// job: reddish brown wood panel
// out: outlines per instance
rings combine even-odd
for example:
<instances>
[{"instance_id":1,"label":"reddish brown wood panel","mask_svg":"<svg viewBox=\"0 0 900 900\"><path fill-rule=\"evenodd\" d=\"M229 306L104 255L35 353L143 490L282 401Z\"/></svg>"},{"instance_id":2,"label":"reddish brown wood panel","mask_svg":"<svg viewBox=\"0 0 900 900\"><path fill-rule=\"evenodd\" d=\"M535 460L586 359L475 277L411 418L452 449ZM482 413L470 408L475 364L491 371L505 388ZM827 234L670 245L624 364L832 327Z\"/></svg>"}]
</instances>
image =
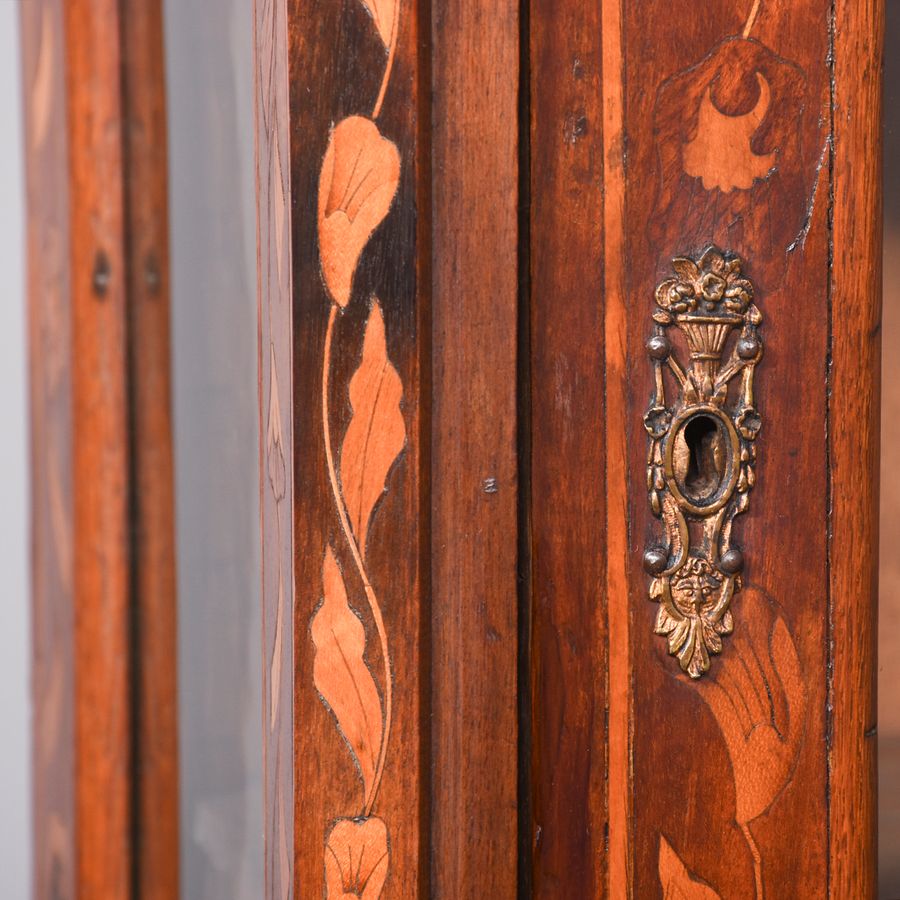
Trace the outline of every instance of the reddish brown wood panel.
<instances>
[{"instance_id":1,"label":"reddish brown wood panel","mask_svg":"<svg viewBox=\"0 0 900 900\"><path fill-rule=\"evenodd\" d=\"M685 877L699 879L724 896L759 897L789 883L795 896L822 897L827 859L826 673L827 515L826 386L822 378L829 351L828 121L830 4L811 0L795 4L725 2L701 18L689 5L660 17L643 8L627 7L623 35L627 147L626 174L627 351L637 373L628 404L631 553L634 799L633 888L636 895L654 896ZM765 351L754 380L755 403L763 424L757 446L757 482L745 513L735 522L735 540L744 553L743 589L733 598L734 631L706 675L694 682L682 673L653 628L657 613L639 557L660 533L643 490L647 435L640 420L652 385L652 368L643 346L650 333L655 286L671 274L673 257L693 255L711 243L739 255L754 286ZM784 841L785 829L803 822L803 842ZM650 47L668 47L669 53L650 53Z\"/></svg>"},{"instance_id":2,"label":"reddish brown wood panel","mask_svg":"<svg viewBox=\"0 0 900 900\"><path fill-rule=\"evenodd\" d=\"M720 5L702 17L687 5L668 14L611 0L603 9L603 86L605 109L604 228L608 541L607 586L610 704L610 895L659 896L679 889L709 896L761 896L789 883L797 896L822 896L829 887L829 790L847 776L828 753L829 592L834 586L832 526L852 542L853 524L829 523L829 484L842 477L830 468L828 384L822 378L833 347L829 168L831 160L831 9L828 3ZM693 679L681 671L660 633L675 626L661 620L641 558L662 539L648 500L648 437L642 418L654 390L653 363L643 345L654 332L655 288L671 274L674 257L698 257L711 243L740 256L754 287L765 351L752 384L763 427L757 444L756 484L734 529L734 541L744 555L743 586L734 596L733 617L710 642L714 654L708 673ZM849 616L865 635L871 598L857 582L856 601L831 599L832 616ZM871 478L871 461L853 457L844 472ZM869 322L875 307L871 284L856 294ZM864 432L873 435L871 396L858 409ZM852 134L863 145L877 136L870 119ZM835 176L849 195L858 196L859 186L837 168ZM802 824L803 842L785 842L786 825ZM862 43L856 57L877 60L876 44ZM850 736L864 717L853 712L841 735ZM876 370L871 353L863 363L866 384ZM869 26L848 21L845 30L869 35ZM871 777L860 777L859 797L870 795ZM861 202L867 216L875 214L870 189ZM624 538L624 562L613 545ZM875 259L871 239L861 253ZM871 572L856 576L871 588ZM857 850L872 837L856 837ZM662 374L667 392L676 387Z\"/></svg>"},{"instance_id":3,"label":"reddish brown wood panel","mask_svg":"<svg viewBox=\"0 0 900 900\"><path fill-rule=\"evenodd\" d=\"M878 442L880 402L882 211L881 190L882 61L884 49L884 3L878 0L857 4L840 0L834 6L832 114L833 143L832 260L830 308L831 350L828 411L831 512L829 554L829 637L833 651L829 697L831 713L829 740L830 803L829 814L829 886L832 897L874 897L877 889L876 792L876 697L878 498Z\"/></svg>"},{"instance_id":4,"label":"reddish brown wood panel","mask_svg":"<svg viewBox=\"0 0 900 900\"><path fill-rule=\"evenodd\" d=\"M76 880L74 748L73 620L73 586L71 366L68 176L65 119L66 104L62 58L65 35L62 0L47 0L22 5L21 28L25 119L31 429L32 598L34 731L33 779L34 893L37 898L74 897Z\"/></svg>"},{"instance_id":5,"label":"reddish brown wood panel","mask_svg":"<svg viewBox=\"0 0 900 900\"><path fill-rule=\"evenodd\" d=\"M290 897L293 887L293 660L293 543L292 388L291 217L287 45L287 9L284 0L257 0L254 5L257 143L258 292L259 296L260 483L262 530L262 588L263 622L265 864L266 898Z\"/></svg>"},{"instance_id":6,"label":"reddish brown wood panel","mask_svg":"<svg viewBox=\"0 0 900 900\"><path fill-rule=\"evenodd\" d=\"M132 863L130 690L129 686L130 592L128 412L126 382L127 346L122 133L109 123L121 122L119 8L115 0L76 0L66 4L65 68L69 146L73 433L75 704L77 855L77 885L81 896L125 896L129 893Z\"/></svg>"},{"instance_id":7,"label":"reddish brown wood panel","mask_svg":"<svg viewBox=\"0 0 900 900\"><path fill-rule=\"evenodd\" d=\"M519 22L518 3L451 0L432 6L433 290L432 445L432 771L433 783L431 884L435 897L515 897L517 884L517 523L518 509L517 412L518 118Z\"/></svg>"},{"instance_id":8,"label":"reddish brown wood panel","mask_svg":"<svg viewBox=\"0 0 900 900\"><path fill-rule=\"evenodd\" d=\"M600 5L573 0L563 3L535 0L530 5L530 303L530 471L532 734L531 786L532 819L527 846L531 848L533 897L602 896L605 892L606 834L606 617L597 592L605 576L606 529L604 396L602 174L603 163Z\"/></svg>"},{"instance_id":9,"label":"reddish brown wood panel","mask_svg":"<svg viewBox=\"0 0 900 900\"><path fill-rule=\"evenodd\" d=\"M164 59L161 0L130 0L121 4L124 129L125 250L127 263L129 440L131 487L132 556L131 562L133 650L132 679L132 739L137 767L133 789L134 827L138 833L136 887L144 900L164 900L177 896L179 847L174 500L171 406L167 150Z\"/></svg>"}]
</instances>

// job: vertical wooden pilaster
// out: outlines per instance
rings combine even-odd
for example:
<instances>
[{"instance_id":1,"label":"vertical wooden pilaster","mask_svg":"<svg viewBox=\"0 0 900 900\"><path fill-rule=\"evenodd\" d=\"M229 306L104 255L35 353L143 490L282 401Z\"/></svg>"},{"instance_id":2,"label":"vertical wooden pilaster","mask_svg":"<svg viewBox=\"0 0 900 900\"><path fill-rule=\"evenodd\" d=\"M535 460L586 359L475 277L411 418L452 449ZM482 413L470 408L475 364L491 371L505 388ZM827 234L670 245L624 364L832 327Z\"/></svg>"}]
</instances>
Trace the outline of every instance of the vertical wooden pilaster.
<instances>
[{"instance_id":1,"label":"vertical wooden pilaster","mask_svg":"<svg viewBox=\"0 0 900 900\"><path fill-rule=\"evenodd\" d=\"M880 405L882 212L882 69L885 8L881 0L859 3L840 1L834 4L832 30L832 168L829 405L829 638L830 652L829 709L829 888L831 897L874 897L877 891L876 663L879 470L878 461Z\"/></svg>"},{"instance_id":2,"label":"vertical wooden pilaster","mask_svg":"<svg viewBox=\"0 0 900 900\"><path fill-rule=\"evenodd\" d=\"M532 849L533 897L601 896L605 890L607 823L607 621L600 599L608 547L604 475L607 446L616 442L603 426L604 392L603 187L603 128L600 3L533 1L530 5L529 81L530 85L530 357L531 453L530 506L532 653L532 817L526 846Z\"/></svg>"},{"instance_id":3,"label":"vertical wooden pilaster","mask_svg":"<svg viewBox=\"0 0 900 900\"><path fill-rule=\"evenodd\" d=\"M518 223L518 158L519 26L518 3L453 0L433 6L432 39L433 242L432 495L432 773L432 891L439 898L487 896L510 899L516 895L518 730L517 715L518 554L517 361L519 232Z\"/></svg>"},{"instance_id":4,"label":"vertical wooden pilaster","mask_svg":"<svg viewBox=\"0 0 900 900\"><path fill-rule=\"evenodd\" d=\"M73 506L74 597L75 775L77 886L79 896L128 896L130 889L133 843L132 825L130 707L130 576L127 360L126 258L122 131L109 124L122 122L120 12L115 0L76 0L65 5L65 75L67 99L72 340Z\"/></svg>"},{"instance_id":5,"label":"vertical wooden pilaster","mask_svg":"<svg viewBox=\"0 0 900 900\"><path fill-rule=\"evenodd\" d=\"M428 125L419 121L421 11L413 2L257 3L256 41L260 247L261 409L266 697L267 897L309 896L324 889L351 892L387 883L396 896L420 896L427 888L427 705L428 554L428 418L421 387L428 377L429 259L419 240L428 238L419 142Z\"/></svg>"}]
</instances>

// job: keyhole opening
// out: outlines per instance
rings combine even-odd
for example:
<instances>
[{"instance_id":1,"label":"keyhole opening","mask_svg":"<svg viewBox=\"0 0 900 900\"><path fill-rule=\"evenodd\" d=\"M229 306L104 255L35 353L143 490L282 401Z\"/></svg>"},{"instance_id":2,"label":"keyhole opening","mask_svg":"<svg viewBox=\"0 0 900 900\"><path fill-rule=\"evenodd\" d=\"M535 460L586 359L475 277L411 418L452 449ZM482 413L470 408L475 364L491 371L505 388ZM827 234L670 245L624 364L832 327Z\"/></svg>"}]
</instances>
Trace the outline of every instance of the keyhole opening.
<instances>
[{"instance_id":1,"label":"keyhole opening","mask_svg":"<svg viewBox=\"0 0 900 900\"><path fill-rule=\"evenodd\" d=\"M683 433L688 452L687 468L684 478L684 486L688 494L699 500L705 499L716 493L721 483L725 465L725 448L722 433L716 422L708 416L696 416L687 423Z\"/></svg>"}]
</instances>

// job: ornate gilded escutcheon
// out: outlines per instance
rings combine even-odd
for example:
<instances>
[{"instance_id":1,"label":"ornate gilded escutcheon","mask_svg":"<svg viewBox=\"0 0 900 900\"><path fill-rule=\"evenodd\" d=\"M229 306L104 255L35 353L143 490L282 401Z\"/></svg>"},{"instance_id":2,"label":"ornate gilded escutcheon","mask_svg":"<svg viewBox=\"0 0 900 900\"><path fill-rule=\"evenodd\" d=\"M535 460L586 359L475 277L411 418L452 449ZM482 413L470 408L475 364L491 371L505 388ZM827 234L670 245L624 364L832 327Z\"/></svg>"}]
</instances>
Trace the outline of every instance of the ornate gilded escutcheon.
<instances>
[{"instance_id":1,"label":"ornate gilded escutcheon","mask_svg":"<svg viewBox=\"0 0 900 900\"><path fill-rule=\"evenodd\" d=\"M662 541L644 551L644 568L652 577L649 598L660 603L654 631L667 637L669 651L687 674L696 679L709 669L710 655L722 652L723 637L733 632L732 597L741 589L742 551L732 544L733 519L746 510L754 482L755 440L762 423L753 398L754 371L763 354L759 332L762 316L753 301L753 285L743 274L743 261L735 255L710 246L699 258L674 258L674 275L656 288L655 332L645 344L655 370L655 394L643 419L649 438L647 481L652 512L664 523ZM667 398L667 382L678 387L674 396ZM678 359L686 351L690 361L686 368Z\"/></svg>"}]
</instances>

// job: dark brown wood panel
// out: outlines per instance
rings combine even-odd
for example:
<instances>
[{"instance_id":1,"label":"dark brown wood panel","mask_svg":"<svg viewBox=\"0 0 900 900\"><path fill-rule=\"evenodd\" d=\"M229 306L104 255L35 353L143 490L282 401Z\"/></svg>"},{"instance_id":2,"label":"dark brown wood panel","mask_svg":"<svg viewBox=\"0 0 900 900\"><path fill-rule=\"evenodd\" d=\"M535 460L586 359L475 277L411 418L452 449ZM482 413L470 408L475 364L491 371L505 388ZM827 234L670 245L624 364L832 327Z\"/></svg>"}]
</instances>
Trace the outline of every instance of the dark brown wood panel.
<instances>
[{"instance_id":1,"label":"dark brown wood panel","mask_svg":"<svg viewBox=\"0 0 900 900\"><path fill-rule=\"evenodd\" d=\"M561 3L535 0L530 5L530 407L530 471L532 732L531 789L532 819L526 845L533 850L532 885L533 897L598 896L605 894L606 832L606 619L599 595L605 575L606 529L604 397L602 171L603 167L600 5L576 0Z\"/></svg>"},{"instance_id":2,"label":"dark brown wood panel","mask_svg":"<svg viewBox=\"0 0 900 900\"><path fill-rule=\"evenodd\" d=\"M161 0L130 0L121 4L124 126L125 249L127 256L128 351L127 381L130 424L132 551L130 575L133 593L132 739L137 766L132 794L135 805L133 825L137 834L135 885L142 900L168 900L178 895L179 843L174 502L174 479L172 451L168 220L167 137Z\"/></svg>"},{"instance_id":3,"label":"dark brown wood panel","mask_svg":"<svg viewBox=\"0 0 900 900\"><path fill-rule=\"evenodd\" d=\"M829 704L832 711L829 732L830 807L829 812L829 884L831 897L874 897L877 889L876 792L876 698L878 499L878 443L880 404L882 213L881 186L882 61L884 49L884 3L878 0L861 3L840 0L834 6L833 77L832 265L830 307L831 353L829 387L829 447L831 511L829 553L829 636L832 652Z\"/></svg>"},{"instance_id":4,"label":"dark brown wood panel","mask_svg":"<svg viewBox=\"0 0 900 900\"><path fill-rule=\"evenodd\" d=\"M451 0L432 7L433 284L432 611L432 893L437 898L515 897L517 881L517 517L518 513L517 420L518 111L519 31L518 3Z\"/></svg>"},{"instance_id":5,"label":"dark brown wood panel","mask_svg":"<svg viewBox=\"0 0 900 900\"><path fill-rule=\"evenodd\" d=\"M26 177L31 429L32 600L34 733L33 774L34 894L36 898L74 898L76 879L75 748L74 744L75 694L73 679L73 588L71 358L68 180L67 145L65 127L66 103L62 54L65 36L62 0L46 0L22 5L21 26L26 152Z\"/></svg>"}]
</instances>

